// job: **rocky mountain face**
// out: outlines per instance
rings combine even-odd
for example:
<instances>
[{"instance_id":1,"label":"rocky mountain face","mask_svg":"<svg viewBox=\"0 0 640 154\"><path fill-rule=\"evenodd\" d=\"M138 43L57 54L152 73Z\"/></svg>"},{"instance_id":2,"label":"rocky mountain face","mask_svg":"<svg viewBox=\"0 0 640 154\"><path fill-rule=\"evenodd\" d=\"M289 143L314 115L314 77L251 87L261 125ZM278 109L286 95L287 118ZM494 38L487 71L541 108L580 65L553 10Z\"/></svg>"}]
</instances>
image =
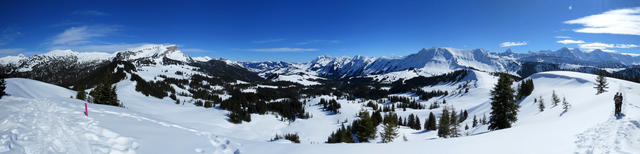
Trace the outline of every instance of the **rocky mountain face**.
<instances>
[{"instance_id":1,"label":"rocky mountain face","mask_svg":"<svg viewBox=\"0 0 640 154\"><path fill-rule=\"evenodd\" d=\"M591 52L584 52L577 49L562 48L555 51L543 51L524 53L515 53L510 50L500 53L492 53L481 49L465 50L450 48L437 48L436 47L422 49L417 53L398 58L376 58L360 56L348 57L337 57L321 56L309 62L301 64L288 63L284 62L264 62L244 63L245 67L253 71L265 74L290 74L290 72L311 74L315 74L321 77L332 78L339 78L359 76L367 76L383 74L407 70L414 70L420 74L427 76L441 74L454 71L454 70L468 68L488 72L507 72L525 77L536 72L556 70L571 70L590 73L596 72L601 69L607 70L611 73L633 67L640 64L640 57L635 56L604 52L600 50L595 50ZM282 71L284 70L298 70L296 71Z\"/></svg>"}]
</instances>

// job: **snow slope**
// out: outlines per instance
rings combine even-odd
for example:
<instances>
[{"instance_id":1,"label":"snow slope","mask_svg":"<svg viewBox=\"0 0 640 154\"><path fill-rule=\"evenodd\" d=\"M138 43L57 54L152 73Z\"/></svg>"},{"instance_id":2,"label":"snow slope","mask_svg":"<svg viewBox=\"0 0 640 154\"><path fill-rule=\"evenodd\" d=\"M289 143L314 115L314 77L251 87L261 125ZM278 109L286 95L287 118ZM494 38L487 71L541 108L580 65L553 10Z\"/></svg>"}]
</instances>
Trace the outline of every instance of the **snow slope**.
<instances>
[{"instance_id":1,"label":"snow slope","mask_svg":"<svg viewBox=\"0 0 640 154\"><path fill-rule=\"evenodd\" d=\"M282 121L275 115L252 115L251 123L233 124L226 121L227 111L212 108L208 109L194 106L189 103L176 105L173 100L147 97L135 91L135 83L126 79L116 84L118 97L126 108L89 104L89 118L83 115L83 101L68 98L76 93L50 84L26 79L7 79L9 95L0 99L0 152L21 153L206 153L396 153L602 153L640 153L640 103L639 84L609 78L609 92L595 96L593 87L595 76L589 74L559 71L533 74L530 78L534 81L535 89L531 95L520 102L521 106L517 121L512 128L488 132L486 125L460 131L467 135L456 138L436 138L436 131L413 130L405 127L399 128L400 137L388 144L369 143L351 144L322 144L330 133L338 128L341 122L355 120L357 112L366 107L359 100L351 101L338 99L342 106L338 115L323 111L316 103L322 98L336 98L331 95L308 99L306 108L313 116L309 119L299 119L293 122ZM438 90L457 91L460 84L468 82L471 86L469 93L453 93L448 96L419 102L427 105L435 101L447 100L446 106L469 110L469 118L461 125L470 124L473 116L489 115L490 107L488 94L497 78L481 71L474 71L462 83L445 83L422 88L426 90ZM625 97L623 109L625 116L619 119L614 118L612 98L615 92L622 92ZM268 142L275 134L296 133L300 135L301 144L290 144L286 142ZM430 110L396 110L403 117L412 113L418 115L423 123L430 111L439 116L441 108ZM566 112L560 106L551 105L551 94L554 89L560 97L565 97L572 107ZM547 109L541 113L533 99L542 96ZM407 136L408 141L403 141L401 136ZM412 97L416 97L411 94L401 94Z\"/></svg>"}]
</instances>

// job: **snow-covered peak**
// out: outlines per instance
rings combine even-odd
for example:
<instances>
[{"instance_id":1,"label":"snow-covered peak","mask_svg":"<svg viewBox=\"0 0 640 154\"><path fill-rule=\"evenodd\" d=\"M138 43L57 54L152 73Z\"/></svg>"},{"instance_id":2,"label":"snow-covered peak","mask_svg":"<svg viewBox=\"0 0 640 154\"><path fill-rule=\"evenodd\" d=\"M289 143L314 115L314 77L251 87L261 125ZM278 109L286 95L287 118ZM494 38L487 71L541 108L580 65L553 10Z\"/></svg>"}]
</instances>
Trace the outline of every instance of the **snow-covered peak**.
<instances>
[{"instance_id":1,"label":"snow-covered peak","mask_svg":"<svg viewBox=\"0 0 640 154\"><path fill-rule=\"evenodd\" d=\"M13 64L15 65L20 64L18 63L22 60L24 60L28 58L23 55L24 54L20 54L16 56L8 56L0 58L0 65L4 65Z\"/></svg>"},{"instance_id":2,"label":"snow-covered peak","mask_svg":"<svg viewBox=\"0 0 640 154\"><path fill-rule=\"evenodd\" d=\"M204 62L206 62L211 60L214 59L208 56L203 56L201 57L197 57L191 58L195 61Z\"/></svg>"},{"instance_id":3,"label":"snow-covered peak","mask_svg":"<svg viewBox=\"0 0 640 154\"><path fill-rule=\"evenodd\" d=\"M145 58L149 58L153 59L160 60L165 57L169 59L185 62L192 62L192 58L180 51L177 46L172 44L168 45L162 44L146 44L139 47L125 50L116 52L119 58L123 60L132 60Z\"/></svg>"},{"instance_id":4,"label":"snow-covered peak","mask_svg":"<svg viewBox=\"0 0 640 154\"><path fill-rule=\"evenodd\" d=\"M35 57L55 57L76 57L78 62L82 63L96 61L109 60L113 58L113 54L111 54L103 52L77 52L70 50L52 50L52 51L42 54L34 56Z\"/></svg>"}]
</instances>

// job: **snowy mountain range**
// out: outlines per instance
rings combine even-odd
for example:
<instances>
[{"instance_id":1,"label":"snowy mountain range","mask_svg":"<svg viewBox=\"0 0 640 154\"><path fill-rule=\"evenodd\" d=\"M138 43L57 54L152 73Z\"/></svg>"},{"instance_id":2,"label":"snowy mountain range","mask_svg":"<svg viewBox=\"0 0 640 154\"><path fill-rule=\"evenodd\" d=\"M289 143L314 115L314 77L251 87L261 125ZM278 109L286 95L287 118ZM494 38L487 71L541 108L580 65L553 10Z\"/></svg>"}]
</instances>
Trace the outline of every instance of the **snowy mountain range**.
<instances>
[{"instance_id":1,"label":"snowy mountain range","mask_svg":"<svg viewBox=\"0 0 640 154\"><path fill-rule=\"evenodd\" d=\"M630 101L625 102L624 111L627 116L617 120L611 116L612 103L606 103L615 92L623 92L628 100L640 99L634 91L639 90L639 57L598 51L588 52L564 48L559 50L522 53L507 52L495 53L480 49L468 50L448 48L430 48L402 57L395 58L358 56L350 57L336 57L322 56L305 63L273 62L242 62L206 57L191 57L180 51L176 45L151 44L131 49L109 53L57 50L29 57L20 55L0 58L0 71L7 77L7 95L0 100L0 153L25 153L136 153L303 153L421 153L426 146L436 153L632 153L640 151L639 105ZM361 120L362 111L369 113L396 114L405 121L412 116L426 120L430 112L440 118L444 108L468 111L469 117L459 121L461 136L454 138L438 137L436 131L411 128L405 125L398 126L399 137L392 142L405 144L377 144L383 140L376 134L368 143L350 144L324 144L337 130ZM507 72L515 79L524 78L536 83L532 94L518 101L520 108L518 119L513 128L490 132L487 124L474 122L487 116L491 111L491 90L499 79L496 72ZM83 115L84 103L92 99L76 99L78 94L94 92L101 83L112 86L122 107L89 104L89 118ZM605 70L613 77L626 79L609 79L610 91L600 95L593 95L594 71ZM556 93L570 102L572 106L568 111L550 103ZM302 145L294 146L291 141L273 136L296 133ZM336 112L328 111L320 102L333 99L339 106ZM251 117L235 123L230 120L239 116ZM543 112L538 107L543 98L547 105ZM382 133L383 125L378 125L374 134ZM512 148L500 149L499 145L507 145ZM625 77L636 78L634 83ZM514 88L521 82L513 81ZM166 142L178 139L182 142ZM554 148L530 148L559 146Z\"/></svg>"},{"instance_id":2,"label":"snowy mountain range","mask_svg":"<svg viewBox=\"0 0 640 154\"><path fill-rule=\"evenodd\" d=\"M317 84L313 80L324 79L337 79L351 77L370 77L391 82L400 79L407 79L418 76L431 76L450 72L460 69L473 69L488 72L504 72L525 77L536 72L559 70L570 70L593 73L600 69L614 73L623 71L627 74L640 74L636 69L640 63L640 56L626 55L595 50L591 52L584 52L577 49L562 48L555 51L543 51L523 53L515 53L510 50L500 53L495 53L480 49L472 49L472 50L435 47L422 49L416 53L396 58L356 56L352 57L340 57L320 56L313 60L305 63L273 62L237 62L221 59L213 59L209 57L199 57L193 58L180 51L176 45L148 44L139 47L112 53L94 52L77 52L69 50L54 50L46 53L28 57L21 55L4 57L0 58L0 70L6 74L15 74L47 81L51 81L42 78L58 74L62 71L80 73L92 70L113 61L128 61L138 64L161 64L182 63L186 65L192 65L198 63L205 63L212 60L225 62L219 63L258 73L262 78L278 81L290 81L308 85Z\"/></svg>"}]
</instances>

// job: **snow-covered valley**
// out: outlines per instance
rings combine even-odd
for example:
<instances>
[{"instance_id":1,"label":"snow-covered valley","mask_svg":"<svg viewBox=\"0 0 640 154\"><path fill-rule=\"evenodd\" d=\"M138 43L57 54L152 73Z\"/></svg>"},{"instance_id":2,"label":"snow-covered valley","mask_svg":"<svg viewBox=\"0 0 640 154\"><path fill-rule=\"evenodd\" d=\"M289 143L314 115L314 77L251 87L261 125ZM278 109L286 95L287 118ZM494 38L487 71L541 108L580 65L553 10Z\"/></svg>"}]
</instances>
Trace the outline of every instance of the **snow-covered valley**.
<instances>
[{"instance_id":1,"label":"snow-covered valley","mask_svg":"<svg viewBox=\"0 0 640 154\"><path fill-rule=\"evenodd\" d=\"M378 143L340 144L325 144L326 137L339 126L339 121L356 119L356 113L363 108L364 104L346 100L338 100L342 107L339 114L328 114L315 105L319 98L310 99L306 106L313 117L290 122L281 121L274 115L254 115L251 122L239 124L227 122L226 117L228 111L212 108L207 109L189 104L177 105L171 100L148 97L136 92L127 79L118 83L118 97L126 108L89 104L89 117L83 116L85 101L69 98L75 95L75 91L33 80L16 78L7 79L7 96L0 99L1 121L0 131L2 135L0 152L7 153L218 153L383 153L387 152L482 153L636 153L640 151L640 105L636 100L640 99L640 84L610 78L610 91L599 95L594 95L594 75L560 71L539 73L531 76L536 87L532 94L520 102L519 119L512 128L488 132L485 125L461 131L466 134L456 138L438 138L434 131L415 130L403 127L398 131L401 136L406 136L407 142L397 138L393 143L385 144ZM484 73L476 71L477 81L469 93L443 97L420 103L426 104L443 99L447 100L447 105L460 109L468 109L470 115L482 116L490 112L488 93L496 78ZM553 90L571 103L571 108L566 112L559 106L553 106L547 101L547 109L541 113L532 99L542 97L549 101ZM613 116L612 96L616 92L622 92L626 97L623 108L624 117L617 119ZM274 134L296 133L300 135L301 145L288 142L268 142ZM438 114L442 109L396 111L401 117L413 113L422 119L426 118L429 111ZM452 85L438 85L425 88L456 88ZM461 124L470 124L470 118Z\"/></svg>"}]
</instances>

